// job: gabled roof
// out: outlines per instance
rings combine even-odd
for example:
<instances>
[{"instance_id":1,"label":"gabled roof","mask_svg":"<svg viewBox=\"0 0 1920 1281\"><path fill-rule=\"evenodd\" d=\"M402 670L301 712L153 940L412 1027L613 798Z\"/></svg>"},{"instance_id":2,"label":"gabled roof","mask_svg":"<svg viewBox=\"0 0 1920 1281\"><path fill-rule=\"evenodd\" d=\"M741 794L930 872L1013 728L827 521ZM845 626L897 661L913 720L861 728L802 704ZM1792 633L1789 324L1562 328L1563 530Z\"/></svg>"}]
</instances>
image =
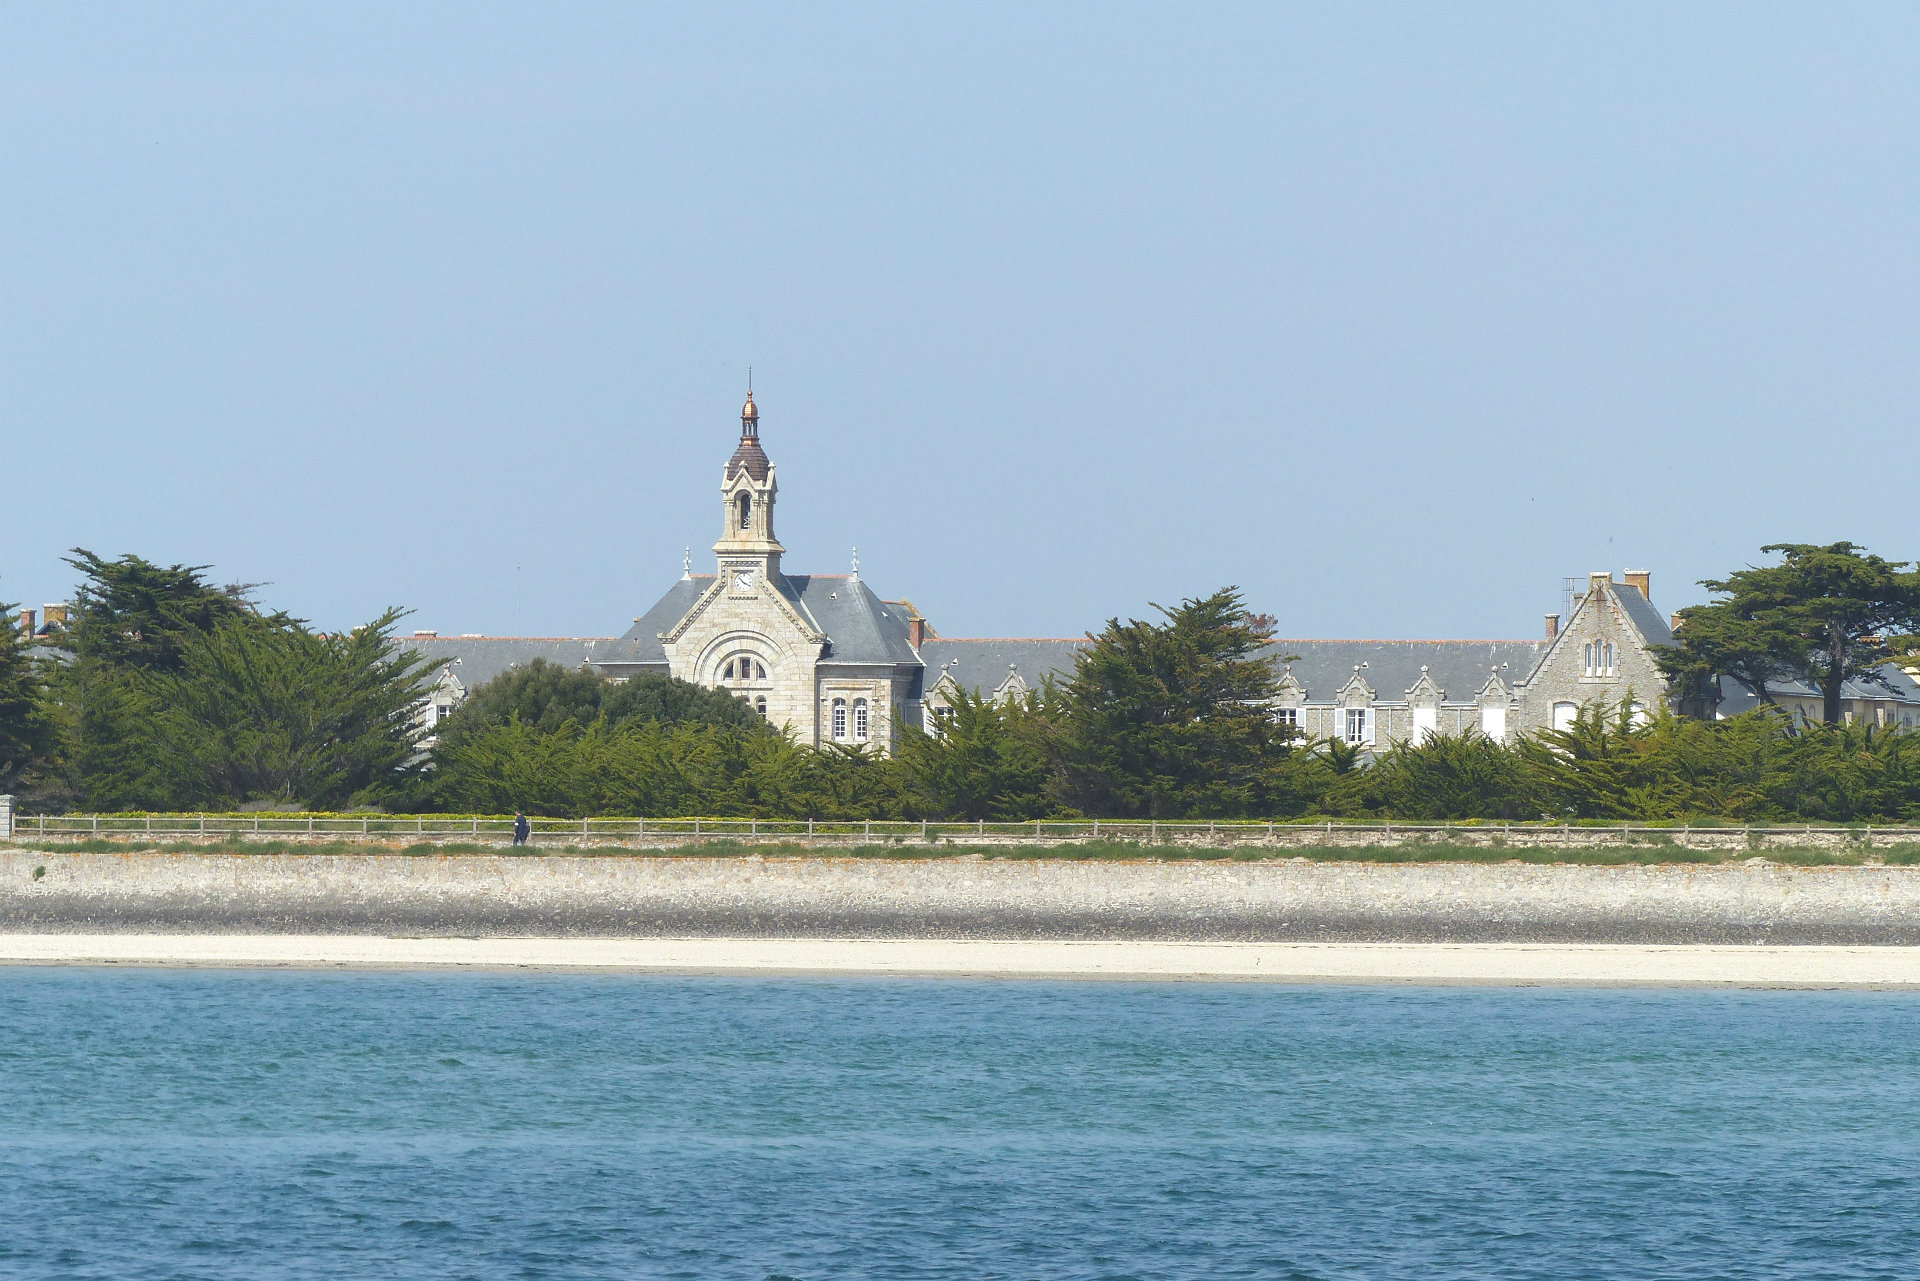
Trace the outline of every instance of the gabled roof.
<instances>
[{"instance_id":1,"label":"gabled roof","mask_svg":"<svg viewBox=\"0 0 1920 1281\"><path fill-rule=\"evenodd\" d=\"M1615 584L1609 591L1619 601L1623 611L1648 645L1672 645L1673 635L1668 621L1635 586Z\"/></svg>"},{"instance_id":2,"label":"gabled roof","mask_svg":"<svg viewBox=\"0 0 1920 1281\"><path fill-rule=\"evenodd\" d=\"M1450 703L1472 702L1494 674L1510 689L1528 676L1547 647L1546 640L1375 640L1275 639L1267 652L1271 659L1305 689L1309 703L1331 702L1353 677L1356 665L1367 664L1361 674L1383 702L1399 702L1419 683L1422 666ZM1291 664L1280 661L1295 654Z\"/></svg>"},{"instance_id":3,"label":"gabled roof","mask_svg":"<svg viewBox=\"0 0 1920 1281\"><path fill-rule=\"evenodd\" d=\"M929 638L922 643L920 654L929 684L937 682L943 672L967 691L991 695L1003 685L1011 672L1017 672L1028 688L1038 688L1049 675L1060 681L1072 674L1075 654L1090 642L1082 638Z\"/></svg>"}]
</instances>

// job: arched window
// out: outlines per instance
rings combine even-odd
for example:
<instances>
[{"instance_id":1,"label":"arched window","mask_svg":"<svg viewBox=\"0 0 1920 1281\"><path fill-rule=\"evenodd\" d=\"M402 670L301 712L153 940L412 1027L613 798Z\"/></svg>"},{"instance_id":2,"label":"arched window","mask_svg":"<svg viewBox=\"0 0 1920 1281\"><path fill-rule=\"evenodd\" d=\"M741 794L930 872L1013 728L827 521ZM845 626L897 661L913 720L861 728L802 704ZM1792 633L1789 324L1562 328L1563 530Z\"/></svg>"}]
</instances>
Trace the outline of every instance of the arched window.
<instances>
[{"instance_id":1,"label":"arched window","mask_svg":"<svg viewBox=\"0 0 1920 1281\"><path fill-rule=\"evenodd\" d=\"M1583 645L1583 674L1590 677L1595 674L1594 646L1591 642Z\"/></svg>"},{"instance_id":2,"label":"arched window","mask_svg":"<svg viewBox=\"0 0 1920 1281\"><path fill-rule=\"evenodd\" d=\"M1614 673L1615 648L1611 642L1607 642L1604 646L1604 651L1603 675L1611 677Z\"/></svg>"},{"instance_id":3,"label":"arched window","mask_svg":"<svg viewBox=\"0 0 1920 1281\"><path fill-rule=\"evenodd\" d=\"M754 664L754 671L755 679L760 680L767 680L767 672L764 666L756 661Z\"/></svg>"},{"instance_id":4,"label":"arched window","mask_svg":"<svg viewBox=\"0 0 1920 1281\"><path fill-rule=\"evenodd\" d=\"M847 705L845 699L837 698L832 701L831 723L833 740L844 741L847 735Z\"/></svg>"},{"instance_id":5,"label":"arched window","mask_svg":"<svg viewBox=\"0 0 1920 1281\"><path fill-rule=\"evenodd\" d=\"M765 696L758 696L755 701L755 709L764 720L767 715L767 700Z\"/></svg>"},{"instance_id":6,"label":"arched window","mask_svg":"<svg viewBox=\"0 0 1920 1281\"><path fill-rule=\"evenodd\" d=\"M721 680L730 681L735 678L736 665L735 661L730 660L725 665L721 674Z\"/></svg>"},{"instance_id":7,"label":"arched window","mask_svg":"<svg viewBox=\"0 0 1920 1281\"><path fill-rule=\"evenodd\" d=\"M750 494L742 492L737 498L739 529L746 530L750 528L752 499Z\"/></svg>"},{"instance_id":8,"label":"arched window","mask_svg":"<svg viewBox=\"0 0 1920 1281\"><path fill-rule=\"evenodd\" d=\"M868 710L867 699L856 699L853 704L854 718L854 736L856 740L865 741L868 737Z\"/></svg>"}]
</instances>

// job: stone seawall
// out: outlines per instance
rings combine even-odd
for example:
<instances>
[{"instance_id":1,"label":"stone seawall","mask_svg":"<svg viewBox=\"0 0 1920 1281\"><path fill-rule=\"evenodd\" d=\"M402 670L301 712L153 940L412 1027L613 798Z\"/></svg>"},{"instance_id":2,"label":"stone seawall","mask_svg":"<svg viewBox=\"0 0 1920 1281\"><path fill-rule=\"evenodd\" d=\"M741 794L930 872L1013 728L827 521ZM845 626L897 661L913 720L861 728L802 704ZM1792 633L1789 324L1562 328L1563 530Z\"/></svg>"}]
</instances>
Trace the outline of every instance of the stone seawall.
<instances>
[{"instance_id":1,"label":"stone seawall","mask_svg":"<svg viewBox=\"0 0 1920 1281\"><path fill-rule=\"evenodd\" d=\"M591 857L55 853L16 849L0 852L0 932L349 933L436 936L484 936L1229 940L1341 942L1559 942L1920 945L1920 867L1796 867L1758 863L1625 867L1447 864L1000 861L973 859Z\"/></svg>"}]
</instances>

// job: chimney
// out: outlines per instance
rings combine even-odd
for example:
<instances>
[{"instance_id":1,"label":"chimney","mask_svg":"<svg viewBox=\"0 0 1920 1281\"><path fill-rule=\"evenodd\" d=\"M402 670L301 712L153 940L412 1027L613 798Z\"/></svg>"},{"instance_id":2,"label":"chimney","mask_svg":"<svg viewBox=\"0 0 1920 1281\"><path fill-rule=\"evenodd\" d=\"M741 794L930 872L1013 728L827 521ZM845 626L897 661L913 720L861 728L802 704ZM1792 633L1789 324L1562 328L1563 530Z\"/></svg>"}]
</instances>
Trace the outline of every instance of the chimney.
<instances>
[{"instance_id":1,"label":"chimney","mask_svg":"<svg viewBox=\"0 0 1920 1281\"><path fill-rule=\"evenodd\" d=\"M36 611L30 608L21 608L19 616L19 626L23 635L30 638L34 636L36 628Z\"/></svg>"},{"instance_id":2,"label":"chimney","mask_svg":"<svg viewBox=\"0 0 1920 1281\"><path fill-rule=\"evenodd\" d=\"M49 630L56 629L64 629L68 622L68 606L64 603L50 603L43 606L43 616L45 625Z\"/></svg>"},{"instance_id":3,"label":"chimney","mask_svg":"<svg viewBox=\"0 0 1920 1281\"><path fill-rule=\"evenodd\" d=\"M1670 617L1670 629L1677 633L1681 627L1684 620L1679 612L1675 612Z\"/></svg>"},{"instance_id":4,"label":"chimney","mask_svg":"<svg viewBox=\"0 0 1920 1281\"><path fill-rule=\"evenodd\" d=\"M1644 598L1650 600L1650 571L1628 569L1623 572L1623 578L1626 584L1638 590Z\"/></svg>"},{"instance_id":5,"label":"chimney","mask_svg":"<svg viewBox=\"0 0 1920 1281\"><path fill-rule=\"evenodd\" d=\"M1561 618L1558 613L1547 613L1545 617L1545 639L1549 641L1556 639L1559 632Z\"/></svg>"},{"instance_id":6,"label":"chimney","mask_svg":"<svg viewBox=\"0 0 1920 1281\"><path fill-rule=\"evenodd\" d=\"M437 630L414 630L413 637L419 639L432 639L438 636Z\"/></svg>"},{"instance_id":7,"label":"chimney","mask_svg":"<svg viewBox=\"0 0 1920 1281\"><path fill-rule=\"evenodd\" d=\"M1604 597L1604 589L1611 586L1613 582L1610 571L1596 571L1589 574L1588 598L1596 602Z\"/></svg>"},{"instance_id":8,"label":"chimney","mask_svg":"<svg viewBox=\"0 0 1920 1281\"><path fill-rule=\"evenodd\" d=\"M917 650L922 647L926 638L926 620L922 617L916 615L909 620L909 640L912 647Z\"/></svg>"}]
</instances>

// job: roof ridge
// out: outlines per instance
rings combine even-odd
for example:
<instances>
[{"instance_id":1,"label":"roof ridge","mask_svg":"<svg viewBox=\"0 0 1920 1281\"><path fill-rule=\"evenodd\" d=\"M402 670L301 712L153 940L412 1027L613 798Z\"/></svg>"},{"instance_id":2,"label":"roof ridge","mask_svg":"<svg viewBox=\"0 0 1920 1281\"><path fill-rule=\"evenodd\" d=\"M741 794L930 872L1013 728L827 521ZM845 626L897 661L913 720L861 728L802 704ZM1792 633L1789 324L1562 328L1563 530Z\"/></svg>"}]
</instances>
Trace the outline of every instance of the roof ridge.
<instances>
[{"instance_id":1,"label":"roof ridge","mask_svg":"<svg viewBox=\"0 0 1920 1281\"><path fill-rule=\"evenodd\" d=\"M929 636L926 641L999 642L1008 642L1091 643L1087 636L1069 637L969 637Z\"/></svg>"},{"instance_id":2,"label":"roof ridge","mask_svg":"<svg viewBox=\"0 0 1920 1281\"><path fill-rule=\"evenodd\" d=\"M1270 644L1458 644L1463 645L1518 644L1536 645L1547 643L1544 637L1528 638L1346 638L1324 637L1277 637L1271 640Z\"/></svg>"}]
</instances>

